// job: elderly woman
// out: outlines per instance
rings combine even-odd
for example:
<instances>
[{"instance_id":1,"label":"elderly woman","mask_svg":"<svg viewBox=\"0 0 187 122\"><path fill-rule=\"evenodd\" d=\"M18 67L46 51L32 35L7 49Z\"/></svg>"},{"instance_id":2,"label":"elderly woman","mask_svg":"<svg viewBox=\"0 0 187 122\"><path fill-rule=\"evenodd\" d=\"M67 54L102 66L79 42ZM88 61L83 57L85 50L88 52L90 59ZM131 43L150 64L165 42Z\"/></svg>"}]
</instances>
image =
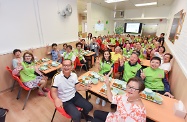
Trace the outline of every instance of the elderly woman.
<instances>
[{"instance_id":1,"label":"elderly woman","mask_svg":"<svg viewBox=\"0 0 187 122\"><path fill-rule=\"evenodd\" d=\"M115 62L121 59L122 57L121 53L121 49L118 45L115 49L115 52L111 52L111 59Z\"/></svg>"},{"instance_id":2,"label":"elderly woman","mask_svg":"<svg viewBox=\"0 0 187 122\"><path fill-rule=\"evenodd\" d=\"M121 95L115 95L117 96L112 95L111 90L110 84L108 78L108 76L105 80L107 88L107 96L109 101L115 104L117 104L117 108L116 112L107 112L98 110L94 111L94 120L93 118L92 122L146 122L146 111L143 103L141 100L140 95L139 93L144 90L145 87L142 80L139 78L132 78L127 82L126 93L127 94Z\"/></svg>"},{"instance_id":3,"label":"elderly woman","mask_svg":"<svg viewBox=\"0 0 187 122\"><path fill-rule=\"evenodd\" d=\"M33 88L39 86L41 89L38 90L38 95L40 96L44 96L46 95L42 92L45 91L43 92L48 92L49 90L50 89L46 88L47 81L47 77L44 76L38 69L35 65L34 61L34 57L32 53L28 52L25 52L23 56L23 62L21 63L22 67L21 71L20 72L20 77L24 85L25 85L30 88ZM35 75L38 74L39 76Z\"/></svg>"}]
</instances>

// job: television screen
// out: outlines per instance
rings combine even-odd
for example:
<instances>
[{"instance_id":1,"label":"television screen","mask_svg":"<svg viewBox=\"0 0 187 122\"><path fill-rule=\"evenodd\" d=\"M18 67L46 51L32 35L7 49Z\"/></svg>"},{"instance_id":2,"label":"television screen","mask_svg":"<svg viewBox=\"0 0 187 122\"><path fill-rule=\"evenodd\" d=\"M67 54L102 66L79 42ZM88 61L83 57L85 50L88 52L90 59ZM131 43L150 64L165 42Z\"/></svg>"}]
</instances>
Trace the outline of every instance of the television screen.
<instances>
[{"instance_id":1,"label":"television screen","mask_svg":"<svg viewBox=\"0 0 187 122\"><path fill-rule=\"evenodd\" d=\"M142 23L125 23L124 28L124 33L141 33L142 27Z\"/></svg>"}]
</instances>

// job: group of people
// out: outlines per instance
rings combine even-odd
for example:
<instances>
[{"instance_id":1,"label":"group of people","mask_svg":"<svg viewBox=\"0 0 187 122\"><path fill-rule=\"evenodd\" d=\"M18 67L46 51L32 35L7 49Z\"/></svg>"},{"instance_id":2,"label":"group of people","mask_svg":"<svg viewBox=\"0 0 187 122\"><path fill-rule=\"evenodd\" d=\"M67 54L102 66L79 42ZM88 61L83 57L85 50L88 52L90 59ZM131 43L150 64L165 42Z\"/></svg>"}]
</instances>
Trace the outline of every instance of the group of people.
<instances>
[{"instance_id":1,"label":"group of people","mask_svg":"<svg viewBox=\"0 0 187 122\"><path fill-rule=\"evenodd\" d=\"M84 110L82 112L87 121L97 122L130 121L146 121L146 113L145 108L140 98L139 93L144 90L145 87L153 90L154 91L172 98L174 97L171 93L169 83L166 77L166 73L167 75L171 69L171 65L170 62L173 57L170 53L165 53L164 40L164 34L162 33L160 37L149 37L151 36L144 37L138 36L128 35L123 38L119 35L93 37L91 33L89 33L87 39L81 39L80 42L76 43L76 49L72 49L72 45L63 44L63 49L58 51L57 44L52 44L52 49L50 52L48 46L46 50L46 54L51 55L53 61L57 61L62 63L62 71L58 74L53 77L54 81L51 90L51 95L54 101L56 107L63 107L66 112L71 116L74 122L80 122L82 117L81 112L77 110L77 106L82 108ZM98 58L97 61L99 73L104 75L105 82L107 87L107 96L109 101L113 104L117 104L117 109L115 113L101 111L97 110L94 113L94 117L89 116L88 113L93 109L93 105L79 94L77 91L88 90L92 87L90 85L82 87L79 82L76 74L72 72L74 62L77 58L89 68L87 61L81 52L85 50L90 50L96 53L95 57L99 57L99 53L102 52L102 59ZM21 56L21 50L16 49L12 52L15 55L15 59L13 59L13 66L17 75L20 75L21 80L27 87L32 88L38 86L41 88L37 93L42 96L45 94L42 92L48 92L49 90L46 86L47 81L47 77L42 74L34 65L34 57L32 53L26 51L23 55L23 59ZM110 87L108 79L113 76L114 64L119 63L118 72L123 73L122 80L127 83L125 95L120 95L114 96L111 94ZM140 60L142 58L150 60L150 67L142 68ZM116 45L115 52L111 52L109 44ZM96 98L96 104L100 104L100 98ZM106 101L102 100L102 106L106 106Z\"/></svg>"}]
</instances>

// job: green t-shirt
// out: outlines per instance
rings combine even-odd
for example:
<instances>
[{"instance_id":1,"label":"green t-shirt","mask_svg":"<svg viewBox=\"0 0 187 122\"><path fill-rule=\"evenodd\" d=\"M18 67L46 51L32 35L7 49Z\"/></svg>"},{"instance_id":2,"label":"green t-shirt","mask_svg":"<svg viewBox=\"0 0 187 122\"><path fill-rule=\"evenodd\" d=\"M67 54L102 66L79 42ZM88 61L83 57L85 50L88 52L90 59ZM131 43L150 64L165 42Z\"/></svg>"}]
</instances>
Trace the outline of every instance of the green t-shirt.
<instances>
[{"instance_id":1,"label":"green t-shirt","mask_svg":"<svg viewBox=\"0 0 187 122\"><path fill-rule=\"evenodd\" d=\"M71 53L67 56L66 57L67 53L68 52L64 52L64 56L63 56L65 60L68 59L68 60L72 60L73 54L73 52L69 52Z\"/></svg>"},{"instance_id":2,"label":"green t-shirt","mask_svg":"<svg viewBox=\"0 0 187 122\"><path fill-rule=\"evenodd\" d=\"M133 50L131 48L128 52L126 48L123 48L123 55L131 57L129 56L132 54Z\"/></svg>"},{"instance_id":3,"label":"green t-shirt","mask_svg":"<svg viewBox=\"0 0 187 122\"><path fill-rule=\"evenodd\" d=\"M36 65L33 63L29 64L25 62L22 62L23 70L20 71L20 77L23 83L24 82L28 82L36 79L36 75L34 74L35 70L34 66Z\"/></svg>"},{"instance_id":4,"label":"green t-shirt","mask_svg":"<svg viewBox=\"0 0 187 122\"><path fill-rule=\"evenodd\" d=\"M114 38L110 38L111 44L116 44L116 39Z\"/></svg>"},{"instance_id":5,"label":"green t-shirt","mask_svg":"<svg viewBox=\"0 0 187 122\"><path fill-rule=\"evenodd\" d=\"M145 87L148 88L149 88L153 90L164 91L164 85L162 81L162 80L164 77L164 70L160 69L161 68L155 69L153 69L150 67L143 69L143 71L146 77L145 78Z\"/></svg>"},{"instance_id":6,"label":"green t-shirt","mask_svg":"<svg viewBox=\"0 0 187 122\"><path fill-rule=\"evenodd\" d=\"M122 38L119 38L119 43L122 44L123 40Z\"/></svg>"},{"instance_id":7,"label":"green t-shirt","mask_svg":"<svg viewBox=\"0 0 187 122\"><path fill-rule=\"evenodd\" d=\"M123 79L124 80L127 82L130 78L135 77L137 72L141 67L141 66L138 62L136 65L130 66L129 62L125 62L124 64L124 68Z\"/></svg>"},{"instance_id":8,"label":"green t-shirt","mask_svg":"<svg viewBox=\"0 0 187 122\"><path fill-rule=\"evenodd\" d=\"M82 50L79 51L78 49L75 49L73 52L76 57L77 55L80 61L83 60L84 56L82 54ZM72 56L71 55L71 57L72 57Z\"/></svg>"},{"instance_id":9,"label":"green t-shirt","mask_svg":"<svg viewBox=\"0 0 187 122\"><path fill-rule=\"evenodd\" d=\"M111 63L106 61L102 62L101 60L100 65L101 71L100 69L99 73L102 74L106 72L109 72L111 69L114 63L112 61Z\"/></svg>"}]
</instances>

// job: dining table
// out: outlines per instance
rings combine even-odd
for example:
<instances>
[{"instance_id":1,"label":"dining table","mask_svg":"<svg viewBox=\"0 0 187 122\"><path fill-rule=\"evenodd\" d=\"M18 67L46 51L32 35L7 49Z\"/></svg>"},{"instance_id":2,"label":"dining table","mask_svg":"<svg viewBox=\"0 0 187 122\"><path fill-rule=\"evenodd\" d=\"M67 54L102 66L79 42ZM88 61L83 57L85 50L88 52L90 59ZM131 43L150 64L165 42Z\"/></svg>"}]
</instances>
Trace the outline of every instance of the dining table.
<instances>
[{"instance_id":1,"label":"dining table","mask_svg":"<svg viewBox=\"0 0 187 122\"><path fill-rule=\"evenodd\" d=\"M184 118L179 117L175 115L174 110L174 104L178 102L178 100L174 99L161 95L159 96L161 96L163 100L162 99L162 104L158 104L148 100L141 98L144 105L146 109L146 114L147 118L148 118L154 121L159 122L185 122ZM89 93L90 93L105 100L109 102L107 98L107 95L100 92L100 90L103 86L105 83L100 81L99 80L97 84L91 84L91 89L87 90L86 93L86 99L89 99L90 97ZM83 77L88 77L94 71L89 71L79 76L78 80L83 79ZM111 87L114 80L116 79L112 79L111 83Z\"/></svg>"}]
</instances>

